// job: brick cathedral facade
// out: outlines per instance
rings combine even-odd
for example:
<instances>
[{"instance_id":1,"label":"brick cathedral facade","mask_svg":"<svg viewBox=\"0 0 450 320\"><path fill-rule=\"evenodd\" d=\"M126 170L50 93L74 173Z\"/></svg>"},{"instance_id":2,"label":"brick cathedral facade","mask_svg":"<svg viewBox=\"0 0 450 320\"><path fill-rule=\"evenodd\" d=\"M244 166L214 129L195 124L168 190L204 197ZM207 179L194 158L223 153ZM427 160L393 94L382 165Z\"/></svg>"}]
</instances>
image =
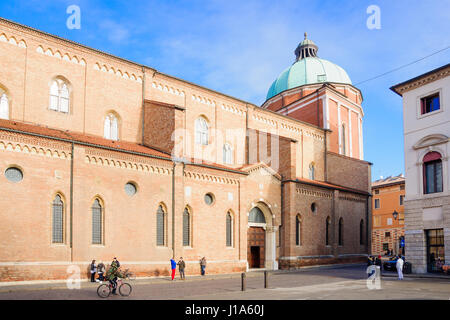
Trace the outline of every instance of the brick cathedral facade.
<instances>
[{"instance_id":1,"label":"brick cathedral facade","mask_svg":"<svg viewBox=\"0 0 450 320\"><path fill-rule=\"evenodd\" d=\"M141 65L4 19L0 19L0 173L0 281L43 280L67 279L71 265L80 266L82 278L88 277L88 265L92 259L109 262L114 256L139 276L169 275L169 258L182 256L186 262L186 274L200 274L199 258L206 256L208 273L239 272L254 268L283 269L315 264L339 263L364 260L371 247L370 238L371 222L370 163L362 159L362 93L351 84L328 81L314 82L288 89L269 98L260 106L220 93Z\"/></svg>"}]
</instances>

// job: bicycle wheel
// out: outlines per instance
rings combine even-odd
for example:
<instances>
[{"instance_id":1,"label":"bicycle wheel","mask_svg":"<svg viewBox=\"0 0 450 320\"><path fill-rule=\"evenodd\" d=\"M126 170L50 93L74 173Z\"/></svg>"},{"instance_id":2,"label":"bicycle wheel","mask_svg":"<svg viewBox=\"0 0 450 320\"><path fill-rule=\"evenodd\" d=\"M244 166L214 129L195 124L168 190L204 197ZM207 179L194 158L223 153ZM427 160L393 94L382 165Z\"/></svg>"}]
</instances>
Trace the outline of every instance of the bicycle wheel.
<instances>
[{"instance_id":1,"label":"bicycle wheel","mask_svg":"<svg viewBox=\"0 0 450 320\"><path fill-rule=\"evenodd\" d=\"M130 284L126 283L122 283L119 288L119 291L120 295L125 296L129 296L131 294L132 288Z\"/></svg>"},{"instance_id":2,"label":"bicycle wheel","mask_svg":"<svg viewBox=\"0 0 450 320\"><path fill-rule=\"evenodd\" d=\"M106 298L110 295L111 291L111 290L110 286L106 284L103 284L98 287L97 292L98 296L102 298Z\"/></svg>"}]
</instances>

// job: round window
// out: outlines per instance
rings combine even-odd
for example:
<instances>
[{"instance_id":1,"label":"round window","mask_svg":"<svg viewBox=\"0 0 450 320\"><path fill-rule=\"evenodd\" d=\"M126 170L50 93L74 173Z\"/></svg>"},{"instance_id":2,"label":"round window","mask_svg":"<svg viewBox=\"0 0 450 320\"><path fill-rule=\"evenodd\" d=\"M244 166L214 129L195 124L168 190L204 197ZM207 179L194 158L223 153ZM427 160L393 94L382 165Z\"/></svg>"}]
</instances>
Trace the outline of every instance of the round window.
<instances>
[{"instance_id":1,"label":"round window","mask_svg":"<svg viewBox=\"0 0 450 320\"><path fill-rule=\"evenodd\" d=\"M137 188L135 184L130 182L128 182L125 186L125 192L130 196L132 196L136 194L137 192Z\"/></svg>"},{"instance_id":2,"label":"round window","mask_svg":"<svg viewBox=\"0 0 450 320\"><path fill-rule=\"evenodd\" d=\"M204 199L206 204L208 205L212 205L214 201L214 196L210 193L206 193Z\"/></svg>"},{"instance_id":3,"label":"round window","mask_svg":"<svg viewBox=\"0 0 450 320\"><path fill-rule=\"evenodd\" d=\"M23 179L23 175L22 171L18 168L14 167L11 167L5 170L5 176L9 181L14 182L19 182Z\"/></svg>"},{"instance_id":4,"label":"round window","mask_svg":"<svg viewBox=\"0 0 450 320\"><path fill-rule=\"evenodd\" d=\"M316 213L317 209L317 205L314 203L312 203L311 206L311 211L314 213Z\"/></svg>"}]
</instances>

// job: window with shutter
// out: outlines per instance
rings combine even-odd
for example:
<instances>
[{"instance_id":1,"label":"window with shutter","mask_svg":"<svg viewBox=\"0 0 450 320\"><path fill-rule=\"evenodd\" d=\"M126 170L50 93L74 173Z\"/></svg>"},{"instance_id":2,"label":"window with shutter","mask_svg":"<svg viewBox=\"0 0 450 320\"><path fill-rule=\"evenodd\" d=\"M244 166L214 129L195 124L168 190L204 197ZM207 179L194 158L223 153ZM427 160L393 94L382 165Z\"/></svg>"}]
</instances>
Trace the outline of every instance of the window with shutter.
<instances>
[{"instance_id":1,"label":"window with shutter","mask_svg":"<svg viewBox=\"0 0 450 320\"><path fill-rule=\"evenodd\" d=\"M57 111L58 109L59 91L59 87L57 81L53 81L51 86L50 89L50 104L49 109Z\"/></svg>"},{"instance_id":2,"label":"window with shutter","mask_svg":"<svg viewBox=\"0 0 450 320\"><path fill-rule=\"evenodd\" d=\"M201 117L195 120L195 140L196 144L207 145L208 145L208 126L207 121L203 118Z\"/></svg>"},{"instance_id":3,"label":"window with shutter","mask_svg":"<svg viewBox=\"0 0 450 320\"><path fill-rule=\"evenodd\" d=\"M103 219L102 218L102 207L98 199L96 199L92 207L92 244L102 244Z\"/></svg>"},{"instance_id":4,"label":"window with shutter","mask_svg":"<svg viewBox=\"0 0 450 320\"><path fill-rule=\"evenodd\" d=\"M185 208L183 215L183 246L190 246L190 214L187 208Z\"/></svg>"},{"instance_id":5,"label":"window with shutter","mask_svg":"<svg viewBox=\"0 0 450 320\"><path fill-rule=\"evenodd\" d=\"M165 242L164 229L165 231L165 214L163 209L161 205L158 207L157 214L157 222L156 224L157 228L156 232L157 234L156 239L158 247L159 246L164 246Z\"/></svg>"},{"instance_id":6,"label":"window with shutter","mask_svg":"<svg viewBox=\"0 0 450 320\"><path fill-rule=\"evenodd\" d=\"M8 98L5 93L3 93L0 98L0 118L3 119L9 119L9 102Z\"/></svg>"},{"instance_id":7,"label":"window with shutter","mask_svg":"<svg viewBox=\"0 0 450 320\"><path fill-rule=\"evenodd\" d=\"M53 244L54 243L63 243L63 217L64 207L60 195L56 195L56 196L53 202L53 215L52 213L53 218L52 239Z\"/></svg>"},{"instance_id":8,"label":"window with shutter","mask_svg":"<svg viewBox=\"0 0 450 320\"><path fill-rule=\"evenodd\" d=\"M50 94L49 109L52 110L61 112L65 113L69 113L70 103L70 93L68 84L62 79L58 78L53 80L50 87Z\"/></svg>"}]
</instances>

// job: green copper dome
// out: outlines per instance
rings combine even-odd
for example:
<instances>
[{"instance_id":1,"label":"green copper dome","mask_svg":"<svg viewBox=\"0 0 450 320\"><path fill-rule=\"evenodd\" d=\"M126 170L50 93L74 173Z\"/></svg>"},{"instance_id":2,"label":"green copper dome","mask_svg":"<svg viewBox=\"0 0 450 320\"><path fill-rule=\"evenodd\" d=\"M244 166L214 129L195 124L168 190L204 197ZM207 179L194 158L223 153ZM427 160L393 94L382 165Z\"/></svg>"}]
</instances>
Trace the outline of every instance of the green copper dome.
<instances>
[{"instance_id":1,"label":"green copper dome","mask_svg":"<svg viewBox=\"0 0 450 320\"><path fill-rule=\"evenodd\" d=\"M306 38L306 32L305 35L305 39L299 45L295 51L297 61L292 65L283 71L279 76L272 84L268 91L266 99L268 99L286 90L307 84L311 84L329 82L351 84L351 80L345 70L337 65L327 60L318 58L316 55L318 49L314 42Z\"/></svg>"}]
</instances>

